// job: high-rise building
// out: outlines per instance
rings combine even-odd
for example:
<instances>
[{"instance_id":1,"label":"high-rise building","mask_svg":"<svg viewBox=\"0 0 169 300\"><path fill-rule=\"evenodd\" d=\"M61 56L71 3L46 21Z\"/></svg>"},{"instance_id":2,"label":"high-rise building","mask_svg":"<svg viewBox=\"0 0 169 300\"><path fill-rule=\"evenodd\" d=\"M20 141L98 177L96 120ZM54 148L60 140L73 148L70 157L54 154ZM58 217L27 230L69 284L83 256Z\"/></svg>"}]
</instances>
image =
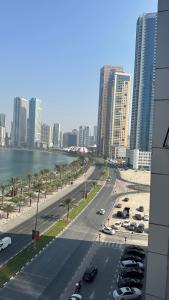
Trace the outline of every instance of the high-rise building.
<instances>
[{"instance_id":1,"label":"high-rise building","mask_svg":"<svg viewBox=\"0 0 169 300\"><path fill-rule=\"evenodd\" d=\"M6 131L5 124L5 114L0 113L0 147L6 146L5 145L5 136L6 132L4 131Z\"/></svg>"},{"instance_id":2,"label":"high-rise building","mask_svg":"<svg viewBox=\"0 0 169 300\"><path fill-rule=\"evenodd\" d=\"M5 145L5 127L0 126L0 147L4 147Z\"/></svg>"},{"instance_id":3,"label":"high-rise building","mask_svg":"<svg viewBox=\"0 0 169 300\"><path fill-rule=\"evenodd\" d=\"M156 13L148 13L138 18L136 30L135 62L134 79L133 91L132 112L131 122L130 145L130 149L138 149L144 151L151 151L152 145L152 135L153 117L154 95L155 70L156 52L156 41L157 21L157 17Z\"/></svg>"},{"instance_id":4,"label":"high-rise building","mask_svg":"<svg viewBox=\"0 0 169 300\"><path fill-rule=\"evenodd\" d=\"M100 74L100 86L99 97L98 120L97 144L98 150L98 154L107 158L112 156L112 146L128 146L128 129L129 109L130 91L131 79L129 74L124 72L122 67L117 67L106 65L101 69Z\"/></svg>"},{"instance_id":5,"label":"high-rise building","mask_svg":"<svg viewBox=\"0 0 169 300\"><path fill-rule=\"evenodd\" d=\"M78 145L80 146L84 146L84 126L80 126L79 129L79 140Z\"/></svg>"},{"instance_id":6,"label":"high-rise building","mask_svg":"<svg viewBox=\"0 0 169 300\"><path fill-rule=\"evenodd\" d=\"M79 146L87 146L88 148L89 144L89 139L90 131L89 126L80 126L79 129Z\"/></svg>"},{"instance_id":7,"label":"high-rise building","mask_svg":"<svg viewBox=\"0 0 169 300\"><path fill-rule=\"evenodd\" d=\"M148 243L147 259L146 282L144 296L145 300L169 300L169 213L169 203L168 199L169 189L169 139L168 129L169 127L169 84L168 80L169 76L169 0L158 0L158 15L157 38L156 76L155 83L153 134L152 149L152 156L150 202L149 240Z\"/></svg>"},{"instance_id":8,"label":"high-rise building","mask_svg":"<svg viewBox=\"0 0 169 300\"><path fill-rule=\"evenodd\" d=\"M84 146L89 147L90 141L89 137L90 135L90 131L89 126L85 126L84 131Z\"/></svg>"},{"instance_id":9,"label":"high-rise building","mask_svg":"<svg viewBox=\"0 0 169 300\"><path fill-rule=\"evenodd\" d=\"M53 127L53 146L56 147L60 147L60 124L59 123L55 123Z\"/></svg>"},{"instance_id":10,"label":"high-rise building","mask_svg":"<svg viewBox=\"0 0 169 300\"><path fill-rule=\"evenodd\" d=\"M29 118L28 122L29 126L28 139L28 143L29 147L34 147L38 145L41 141L41 109L42 111L41 104L41 100L37 98L31 98L29 102Z\"/></svg>"},{"instance_id":11,"label":"high-rise building","mask_svg":"<svg viewBox=\"0 0 169 300\"><path fill-rule=\"evenodd\" d=\"M94 139L93 140L94 144L98 145L97 144L97 126L94 126L93 129L93 135Z\"/></svg>"},{"instance_id":12,"label":"high-rise building","mask_svg":"<svg viewBox=\"0 0 169 300\"><path fill-rule=\"evenodd\" d=\"M63 134L63 147L66 147L77 146L77 134L72 132L67 132Z\"/></svg>"},{"instance_id":13,"label":"high-rise building","mask_svg":"<svg viewBox=\"0 0 169 300\"><path fill-rule=\"evenodd\" d=\"M27 138L27 100L23 98L19 97L15 97L14 100L13 120L12 135L12 145L17 147L26 146Z\"/></svg>"},{"instance_id":14,"label":"high-rise building","mask_svg":"<svg viewBox=\"0 0 169 300\"><path fill-rule=\"evenodd\" d=\"M5 114L1 113L0 114L0 127L6 127L5 116Z\"/></svg>"},{"instance_id":15,"label":"high-rise building","mask_svg":"<svg viewBox=\"0 0 169 300\"><path fill-rule=\"evenodd\" d=\"M49 124L42 123L41 128L41 143L47 145L45 146L50 147L51 145L52 140L51 131L51 126L47 125Z\"/></svg>"}]
</instances>

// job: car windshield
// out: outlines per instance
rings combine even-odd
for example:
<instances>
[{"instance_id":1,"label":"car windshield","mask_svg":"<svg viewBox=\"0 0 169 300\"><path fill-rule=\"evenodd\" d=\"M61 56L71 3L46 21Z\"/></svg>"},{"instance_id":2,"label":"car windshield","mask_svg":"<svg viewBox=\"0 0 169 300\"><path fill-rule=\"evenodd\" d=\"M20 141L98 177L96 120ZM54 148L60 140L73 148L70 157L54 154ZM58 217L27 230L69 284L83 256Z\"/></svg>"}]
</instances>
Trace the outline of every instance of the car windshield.
<instances>
[{"instance_id":1,"label":"car windshield","mask_svg":"<svg viewBox=\"0 0 169 300\"><path fill-rule=\"evenodd\" d=\"M117 290L118 295L121 295L122 294L122 290L120 289Z\"/></svg>"}]
</instances>

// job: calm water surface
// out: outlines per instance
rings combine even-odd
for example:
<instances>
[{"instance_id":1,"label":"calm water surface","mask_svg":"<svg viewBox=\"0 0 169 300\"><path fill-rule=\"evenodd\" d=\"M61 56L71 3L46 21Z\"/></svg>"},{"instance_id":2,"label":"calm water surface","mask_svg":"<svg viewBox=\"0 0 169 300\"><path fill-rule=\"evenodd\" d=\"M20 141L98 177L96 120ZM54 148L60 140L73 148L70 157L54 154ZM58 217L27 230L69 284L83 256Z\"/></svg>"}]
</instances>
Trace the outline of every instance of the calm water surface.
<instances>
[{"instance_id":1,"label":"calm water surface","mask_svg":"<svg viewBox=\"0 0 169 300\"><path fill-rule=\"evenodd\" d=\"M67 164L74 160L76 158L57 152L58 153L53 153L36 150L31 151L29 150L24 150L4 149L0 149L0 183L4 183L8 181L11 177L16 176L20 178L24 178L29 174L33 174L43 169L54 169L56 163L57 164Z\"/></svg>"}]
</instances>

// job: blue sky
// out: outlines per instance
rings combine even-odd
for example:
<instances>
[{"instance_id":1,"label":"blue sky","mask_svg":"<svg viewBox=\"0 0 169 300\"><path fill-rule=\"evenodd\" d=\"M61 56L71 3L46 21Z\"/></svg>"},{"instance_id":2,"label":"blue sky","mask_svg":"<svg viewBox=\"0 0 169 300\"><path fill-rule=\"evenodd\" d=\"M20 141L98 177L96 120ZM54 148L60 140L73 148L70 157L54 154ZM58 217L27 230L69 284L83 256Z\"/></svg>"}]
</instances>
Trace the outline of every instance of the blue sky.
<instances>
[{"instance_id":1,"label":"blue sky","mask_svg":"<svg viewBox=\"0 0 169 300\"><path fill-rule=\"evenodd\" d=\"M51 125L55 122L60 122L64 131L70 130L84 124L92 126L97 123L97 113L99 90L99 70L104 64L119 65L124 66L124 70L133 74L134 66L135 37L136 23L138 16L148 12L153 12L157 10L157 0L28 0L6 0L0 2L0 112L6 112L8 127L12 118L13 99L16 95L28 98L35 96L42 98L43 120Z\"/></svg>"}]
</instances>

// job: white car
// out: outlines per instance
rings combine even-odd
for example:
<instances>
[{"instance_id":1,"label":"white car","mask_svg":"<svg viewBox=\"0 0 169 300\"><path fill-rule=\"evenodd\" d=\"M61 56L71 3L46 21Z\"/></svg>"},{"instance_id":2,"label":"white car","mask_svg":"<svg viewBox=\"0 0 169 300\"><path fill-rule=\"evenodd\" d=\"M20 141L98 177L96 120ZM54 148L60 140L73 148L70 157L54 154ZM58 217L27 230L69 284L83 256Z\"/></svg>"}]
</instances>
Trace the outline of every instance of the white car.
<instances>
[{"instance_id":1,"label":"white car","mask_svg":"<svg viewBox=\"0 0 169 300\"><path fill-rule=\"evenodd\" d=\"M118 230L121 226L121 222L117 222L111 226L113 227L111 228Z\"/></svg>"},{"instance_id":2,"label":"white car","mask_svg":"<svg viewBox=\"0 0 169 300\"><path fill-rule=\"evenodd\" d=\"M145 222L146 221L149 221L149 215L147 214L145 214L143 218Z\"/></svg>"},{"instance_id":3,"label":"white car","mask_svg":"<svg viewBox=\"0 0 169 300\"><path fill-rule=\"evenodd\" d=\"M121 269L130 267L134 267L139 268L143 270L144 270L144 266L143 263L134 261L135 260L122 260L120 265Z\"/></svg>"},{"instance_id":4,"label":"white car","mask_svg":"<svg viewBox=\"0 0 169 300\"><path fill-rule=\"evenodd\" d=\"M112 235L115 234L115 230L110 227L105 227L107 226L103 227L102 232L108 234Z\"/></svg>"},{"instance_id":5,"label":"white car","mask_svg":"<svg viewBox=\"0 0 169 300\"><path fill-rule=\"evenodd\" d=\"M100 209L99 213L100 215L104 215L105 213L105 209Z\"/></svg>"},{"instance_id":6,"label":"white car","mask_svg":"<svg viewBox=\"0 0 169 300\"><path fill-rule=\"evenodd\" d=\"M68 299L71 300L81 300L82 298L83 297L79 294L74 294Z\"/></svg>"},{"instance_id":7,"label":"white car","mask_svg":"<svg viewBox=\"0 0 169 300\"><path fill-rule=\"evenodd\" d=\"M130 225L130 221L129 220L125 220L122 224L121 226L125 228L126 228Z\"/></svg>"},{"instance_id":8,"label":"white car","mask_svg":"<svg viewBox=\"0 0 169 300\"><path fill-rule=\"evenodd\" d=\"M114 299L117 300L123 300L121 299L125 300L129 299L129 300L133 299L137 299L138 297L142 295L142 291L140 289L136 288L123 287L121 288L120 288L116 290L114 290L113 295Z\"/></svg>"},{"instance_id":9,"label":"white car","mask_svg":"<svg viewBox=\"0 0 169 300\"><path fill-rule=\"evenodd\" d=\"M11 245L12 241L11 242L11 237L5 237L1 239L0 242L0 251L5 249L6 248L10 245Z\"/></svg>"}]
</instances>

